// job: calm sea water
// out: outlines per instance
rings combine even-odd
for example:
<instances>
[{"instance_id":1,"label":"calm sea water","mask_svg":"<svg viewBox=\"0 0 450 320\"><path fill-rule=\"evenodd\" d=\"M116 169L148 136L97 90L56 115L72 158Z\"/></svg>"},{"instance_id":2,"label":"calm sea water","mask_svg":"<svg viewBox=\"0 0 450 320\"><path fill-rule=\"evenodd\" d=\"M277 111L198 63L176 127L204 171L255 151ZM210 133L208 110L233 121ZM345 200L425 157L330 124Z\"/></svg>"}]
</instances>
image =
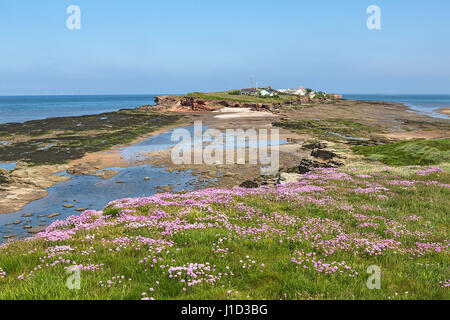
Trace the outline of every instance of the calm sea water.
<instances>
[{"instance_id":1,"label":"calm sea water","mask_svg":"<svg viewBox=\"0 0 450 320\"><path fill-rule=\"evenodd\" d=\"M154 99L156 95L92 95L88 96L78 95L76 96L0 96L0 123L21 122L32 120L43 119L51 117L74 116L97 114L105 112L116 111L120 109L135 108L144 105L154 105Z\"/></svg>"},{"instance_id":2,"label":"calm sea water","mask_svg":"<svg viewBox=\"0 0 450 320\"><path fill-rule=\"evenodd\" d=\"M410 107L411 109L430 116L439 118L448 119L449 117L436 111L436 109L446 107L450 107L450 95L379 95L357 94L345 94L344 98L348 99L357 100L371 100L375 101L398 102L402 103Z\"/></svg>"},{"instance_id":3,"label":"calm sea water","mask_svg":"<svg viewBox=\"0 0 450 320\"><path fill-rule=\"evenodd\" d=\"M78 95L76 96L0 96L0 123L19 122L23 122L31 120L43 119L51 117L74 116L93 114L114 111L121 109L134 108L147 104L154 105L154 98L158 95ZM400 102L409 106L414 110L421 112L434 117L445 118L449 117L433 110L444 107L450 107L450 95L375 95L353 94L345 94L344 98L359 100L371 100L395 102Z\"/></svg>"}]
</instances>

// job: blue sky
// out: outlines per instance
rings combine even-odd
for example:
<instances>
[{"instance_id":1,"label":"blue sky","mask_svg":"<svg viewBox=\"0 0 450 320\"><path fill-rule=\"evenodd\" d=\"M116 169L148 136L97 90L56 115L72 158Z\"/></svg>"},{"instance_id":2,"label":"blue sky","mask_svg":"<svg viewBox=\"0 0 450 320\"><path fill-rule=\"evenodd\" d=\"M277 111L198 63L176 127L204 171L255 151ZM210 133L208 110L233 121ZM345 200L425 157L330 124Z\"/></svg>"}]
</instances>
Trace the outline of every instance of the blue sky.
<instances>
[{"instance_id":1,"label":"blue sky","mask_svg":"<svg viewBox=\"0 0 450 320\"><path fill-rule=\"evenodd\" d=\"M0 2L0 95L33 94L111 94L134 93L183 93L193 91L209 91L248 87L252 76L261 86L270 85L277 88L304 86L336 93L450 93L450 1L446 0L369 0L266 1L262 0L219 1L211 0L171 1L147 0L108 1L100 0L15 0ZM374 4L381 8L382 30L371 31L366 28L367 7ZM81 30L67 30L66 25L66 8L73 3L81 8Z\"/></svg>"}]
</instances>

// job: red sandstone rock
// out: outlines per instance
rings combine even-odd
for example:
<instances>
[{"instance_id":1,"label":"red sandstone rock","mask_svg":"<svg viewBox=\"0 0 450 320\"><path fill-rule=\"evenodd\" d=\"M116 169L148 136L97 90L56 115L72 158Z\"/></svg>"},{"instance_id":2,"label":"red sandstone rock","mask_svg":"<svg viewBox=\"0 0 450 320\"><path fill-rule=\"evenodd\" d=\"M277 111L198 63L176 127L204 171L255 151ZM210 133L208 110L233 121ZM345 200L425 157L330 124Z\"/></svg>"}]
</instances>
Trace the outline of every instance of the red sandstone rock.
<instances>
[{"instance_id":1,"label":"red sandstone rock","mask_svg":"<svg viewBox=\"0 0 450 320\"><path fill-rule=\"evenodd\" d=\"M286 101L282 103L265 104L259 103L250 103L221 100L208 100L199 98L184 96L186 97L168 96L160 96L155 98L156 106L144 106L140 109L145 109L170 112L196 112L213 111L221 109L225 107L236 108L249 108L255 111L275 111L283 106L290 105L307 104L313 100L307 96L300 96L296 99L291 101ZM342 95L333 95L331 99L333 100L342 99Z\"/></svg>"}]
</instances>

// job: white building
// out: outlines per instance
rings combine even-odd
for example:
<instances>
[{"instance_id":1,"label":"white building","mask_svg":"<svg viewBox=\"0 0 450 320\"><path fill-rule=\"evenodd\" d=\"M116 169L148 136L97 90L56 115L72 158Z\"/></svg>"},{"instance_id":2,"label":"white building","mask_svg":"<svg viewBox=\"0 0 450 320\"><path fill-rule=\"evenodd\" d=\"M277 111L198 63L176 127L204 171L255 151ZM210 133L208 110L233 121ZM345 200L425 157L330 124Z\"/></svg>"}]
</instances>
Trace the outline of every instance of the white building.
<instances>
[{"instance_id":1,"label":"white building","mask_svg":"<svg viewBox=\"0 0 450 320\"><path fill-rule=\"evenodd\" d=\"M267 91L269 90L263 89L259 92L261 96L274 96L274 93Z\"/></svg>"},{"instance_id":2,"label":"white building","mask_svg":"<svg viewBox=\"0 0 450 320\"><path fill-rule=\"evenodd\" d=\"M299 95L303 96L307 94L307 91L302 87L304 86L301 86L297 89L281 89L277 90L278 92L293 95Z\"/></svg>"},{"instance_id":3,"label":"white building","mask_svg":"<svg viewBox=\"0 0 450 320\"><path fill-rule=\"evenodd\" d=\"M302 95L302 96L306 95L307 92L306 91L303 87L304 86L301 86L295 91L297 95Z\"/></svg>"}]
</instances>

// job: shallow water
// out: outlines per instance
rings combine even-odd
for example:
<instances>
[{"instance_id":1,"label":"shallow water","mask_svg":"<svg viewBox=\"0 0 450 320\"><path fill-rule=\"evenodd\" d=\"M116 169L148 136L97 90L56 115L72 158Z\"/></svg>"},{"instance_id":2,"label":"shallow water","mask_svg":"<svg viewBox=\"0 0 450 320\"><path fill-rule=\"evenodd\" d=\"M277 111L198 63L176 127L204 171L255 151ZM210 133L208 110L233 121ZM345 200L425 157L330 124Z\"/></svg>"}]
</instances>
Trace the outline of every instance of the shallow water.
<instances>
[{"instance_id":1,"label":"shallow water","mask_svg":"<svg viewBox=\"0 0 450 320\"><path fill-rule=\"evenodd\" d=\"M0 214L0 242L5 242L2 236L14 234L19 238L23 236L28 236L27 230L22 227L26 225L37 226L43 224L48 225L57 219L63 219L69 216L82 214L75 210L84 208L96 210L101 210L111 201L119 199L153 195L159 191L156 187L170 184L174 187L173 191L191 190L202 185L198 183L198 179L189 171L180 171L168 172L163 168L159 168L149 165L137 165L136 163L145 158L144 153L169 149L180 142L171 140L174 129L164 133L150 137L138 143L120 149L121 156L132 166L124 168L108 168L103 170L111 170L120 171L115 177L105 180L96 176L88 176L84 175L74 176L70 175L65 172L58 173L58 175L70 176L71 179L47 189L49 196L32 202L19 211L9 214ZM191 145L194 145L194 126L178 127L191 135ZM235 141L234 147L255 146L246 139L245 141ZM48 215L54 213L62 214L52 219L42 217L38 215ZM64 208L63 204L71 204L75 208ZM278 144L286 144L287 140L281 139ZM23 214L32 214L32 217L22 217ZM201 130L205 131L208 129L205 125ZM18 224L12 224L18 220L22 221ZM146 182L145 177L149 177L151 179ZM270 139L267 145L271 145Z\"/></svg>"},{"instance_id":2,"label":"shallow water","mask_svg":"<svg viewBox=\"0 0 450 320\"><path fill-rule=\"evenodd\" d=\"M361 100L379 101L394 102L399 102L404 104L409 107L413 110L426 115L437 118L446 119L450 118L448 115L440 113L435 110L446 107L450 107L450 95L387 95L379 94L381 95L359 94L345 94L344 99Z\"/></svg>"},{"instance_id":3,"label":"shallow water","mask_svg":"<svg viewBox=\"0 0 450 320\"><path fill-rule=\"evenodd\" d=\"M18 162L10 162L8 163L0 163L0 169L12 170L16 167L17 163Z\"/></svg>"},{"instance_id":4,"label":"shallow water","mask_svg":"<svg viewBox=\"0 0 450 320\"><path fill-rule=\"evenodd\" d=\"M36 226L42 224L49 224L57 219L63 219L72 215L80 215L75 209L84 208L98 210L102 210L110 201L130 197L149 196L158 192L156 186L164 186L169 183L174 186L173 191L192 190L197 179L189 171L174 172L170 173L163 169L146 165L124 168L111 168L120 172L111 179L105 180L99 177L82 175L78 176L72 176L68 181L54 186L48 189L49 196L30 203L21 210L11 214L0 214L0 235L15 234L19 237L27 235L27 231L22 227L26 225ZM61 215L52 219L48 219L38 216L43 214L47 215L52 213L60 213ZM63 204L72 204L75 208L64 208ZM22 214L33 214L32 217L22 218ZM21 220L21 223L16 225L12 224L15 220ZM144 180L144 177L150 177L149 181ZM47 221L41 222L41 218Z\"/></svg>"},{"instance_id":5,"label":"shallow water","mask_svg":"<svg viewBox=\"0 0 450 320\"><path fill-rule=\"evenodd\" d=\"M171 141L173 130L167 132L151 137L143 141L130 146L125 147L120 150L122 157L130 163L145 159L144 153L169 149L178 144L183 142L182 139L175 141ZM245 137L241 134L236 134L236 136L226 136L226 132L222 132L223 144L223 149L231 149L253 147L258 147L260 141L250 141L247 139L240 139ZM190 143L191 147L195 147L194 136L196 127L192 126L182 127L177 129L184 130L191 136ZM204 138L202 146L206 149L212 149L220 146L220 142L214 139L214 141L206 141ZM268 132L268 136L267 147L272 145L270 130ZM277 142L280 145L288 143L286 139L281 139ZM203 133L209 128L206 126L202 126L202 131Z\"/></svg>"},{"instance_id":6,"label":"shallow water","mask_svg":"<svg viewBox=\"0 0 450 320\"><path fill-rule=\"evenodd\" d=\"M132 145L124 147L120 149L121 156L130 163L140 160L142 160L146 157L142 154L144 153L170 149L178 143L171 141L173 130L171 130L155 136L153 136L148 138L142 141ZM192 133L194 130L194 126L190 126L179 128L184 129Z\"/></svg>"},{"instance_id":7,"label":"shallow water","mask_svg":"<svg viewBox=\"0 0 450 320\"><path fill-rule=\"evenodd\" d=\"M121 154L132 166L124 168L108 168L103 170L114 170L120 172L112 178L105 180L99 177L83 175L76 176L70 175L65 172L57 173L61 175L70 176L70 180L61 183L47 189L48 196L30 203L19 211L9 214L0 214L0 242L6 241L2 236L14 234L19 238L28 234L23 225L37 226L43 224L48 225L56 219L63 219L69 216L81 214L75 210L83 208L101 210L111 201L129 197L149 196L158 193L157 187L170 184L174 187L173 191L193 190L198 179L188 171L179 171L169 172L162 168L157 168L150 165L132 165L143 156L140 153L167 149L175 145L171 140L172 130L158 135L154 136L136 144L122 148ZM52 219L47 219L38 215L48 215L52 213L60 213L61 215ZM0 164L0 166L10 170L15 167L15 163ZM63 204L72 204L75 208L64 208ZM22 214L33 214L33 216L23 218ZM189 131L193 131L193 127L184 127ZM18 220L22 220L18 225L12 223ZM46 219L45 223L40 219ZM143 179L149 177L148 181Z\"/></svg>"}]
</instances>

